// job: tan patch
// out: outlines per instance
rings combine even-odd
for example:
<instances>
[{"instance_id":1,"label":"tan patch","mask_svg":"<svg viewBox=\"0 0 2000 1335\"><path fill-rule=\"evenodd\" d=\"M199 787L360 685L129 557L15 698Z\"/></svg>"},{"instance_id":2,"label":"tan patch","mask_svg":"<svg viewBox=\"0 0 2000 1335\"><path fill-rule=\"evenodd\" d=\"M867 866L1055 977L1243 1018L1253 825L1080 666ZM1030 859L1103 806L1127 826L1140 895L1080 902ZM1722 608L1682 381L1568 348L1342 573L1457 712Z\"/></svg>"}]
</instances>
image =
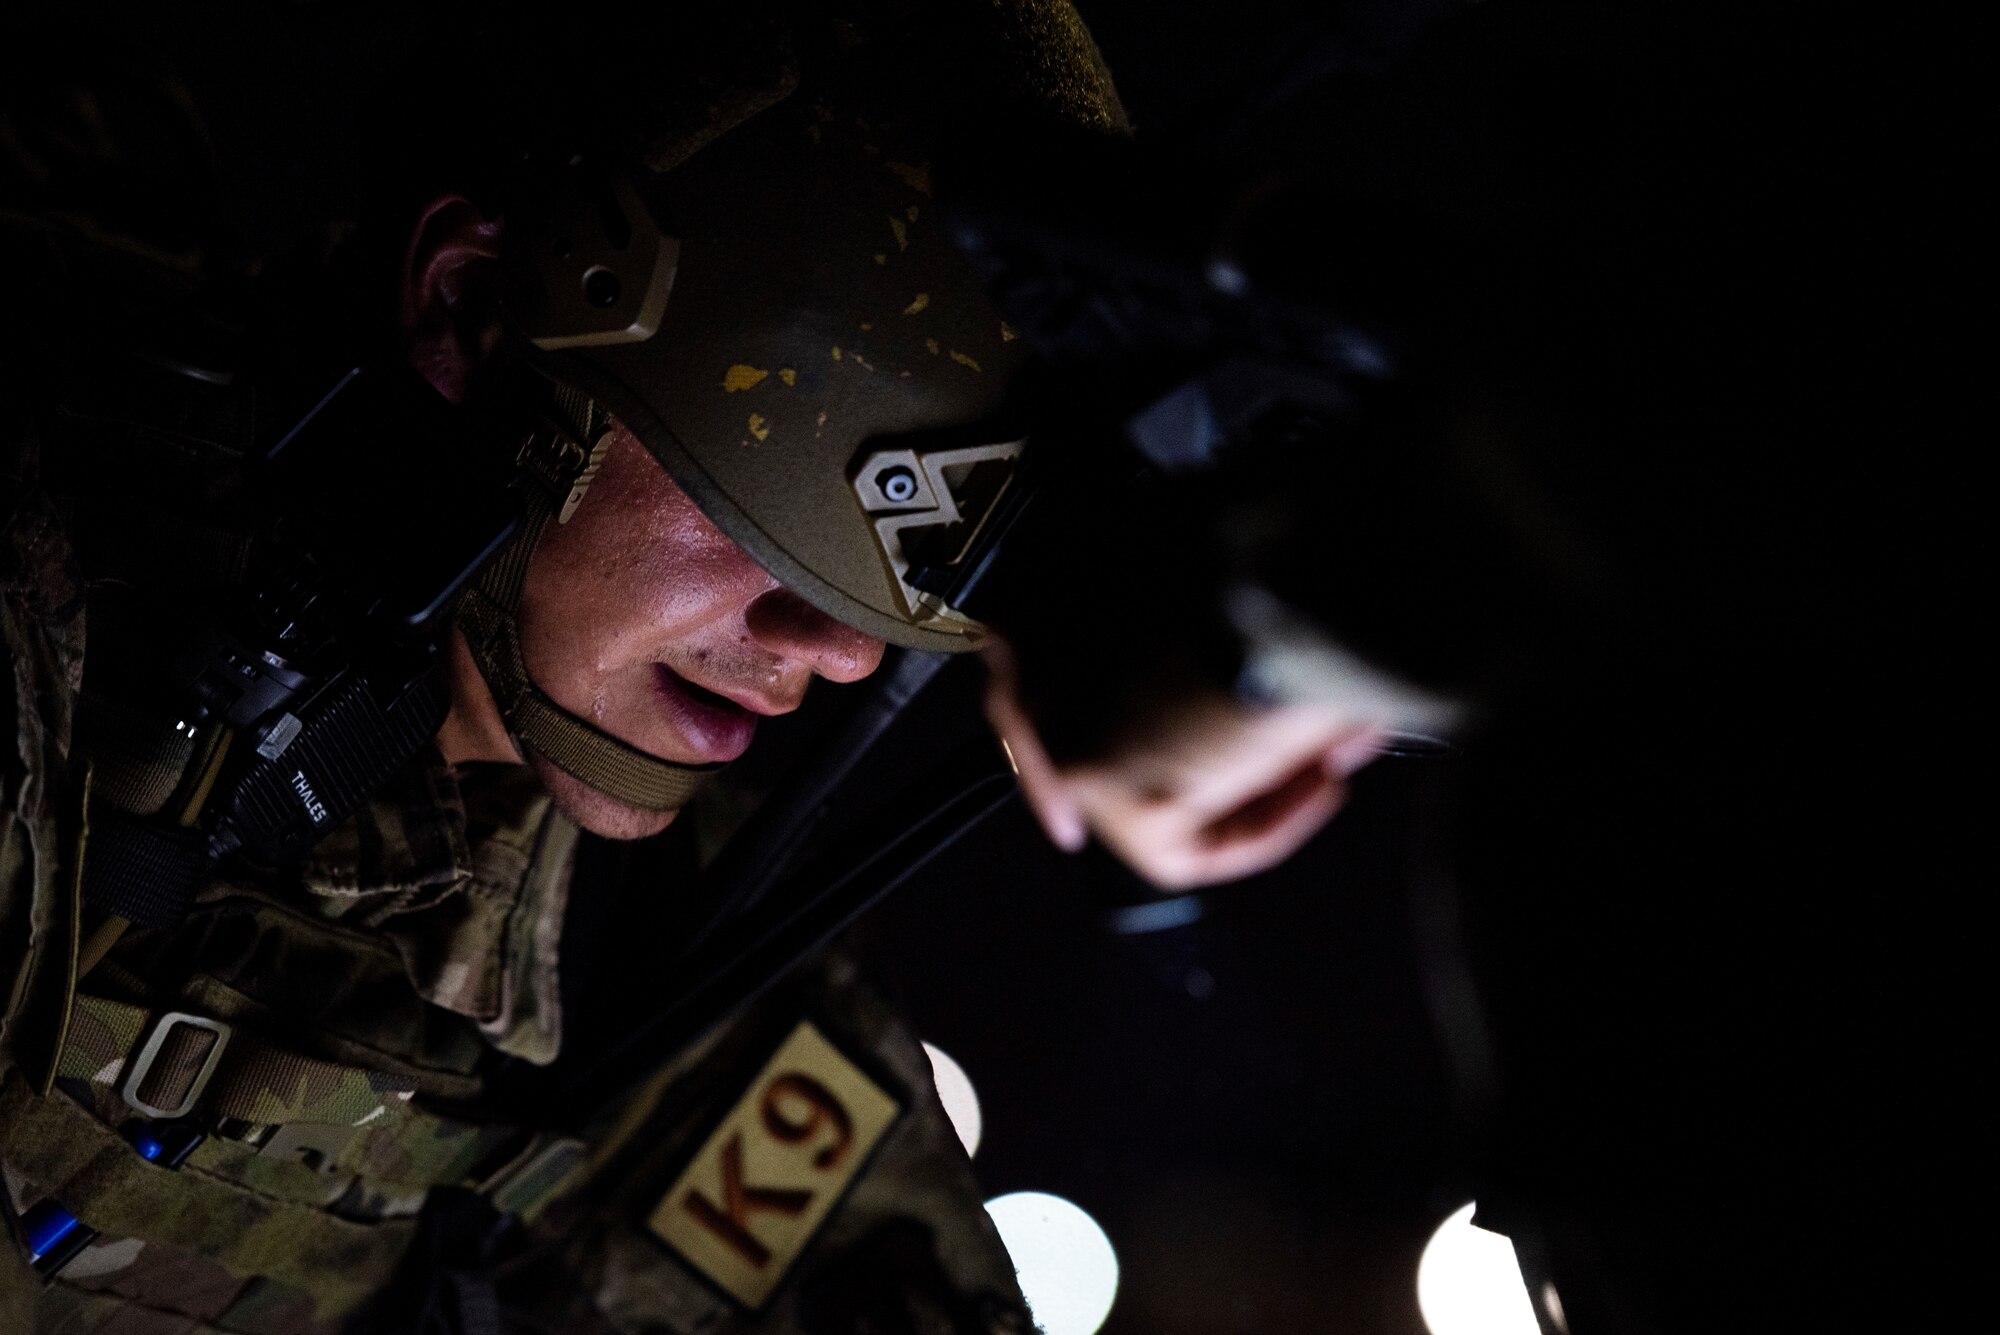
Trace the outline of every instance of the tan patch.
<instances>
[{"instance_id":1,"label":"tan patch","mask_svg":"<svg viewBox=\"0 0 2000 1335\"><path fill-rule=\"evenodd\" d=\"M838 361L842 360L842 350L839 345L833 345L831 349L831 354L832 360Z\"/></svg>"},{"instance_id":2,"label":"tan patch","mask_svg":"<svg viewBox=\"0 0 2000 1335\"><path fill-rule=\"evenodd\" d=\"M752 436L760 442L769 438L770 431L765 418L759 414L751 413L748 419L748 429Z\"/></svg>"},{"instance_id":3,"label":"tan patch","mask_svg":"<svg viewBox=\"0 0 2000 1335\"><path fill-rule=\"evenodd\" d=\"M904 220L891 216L887 220L898 247L898 251L907 250L908 246L907 226Z\"/></svg>"},{"instance_id":4,"label":"tan patch","mask_svg":"<svg viewBox=\"0 0 2000 1335\"><path fill-rule=\"evenodd\" d=\"M957 350L953 350L950 354L952 360L977 372L982 370L980 363L970 356Z\"/></svg>"},{"instance_id":5,"label":"tan patch","mask_svg":"<svg viewBox=\"0 0 2000 1335\"><path fill-rule=\"evenodd\" d=\"M916 315L928 307L930 299L928 293L918 292L903 311L903 315Z\"/></svg>"},{"instance_id":6,"label":"tan patch","mask_svg":"<svg viewBox=\"0 0 2000 1335\"><path fill-rule=\"evenodd\" d=\"M1019 335L1006 322L1002 321L1000 325L1001 338L1003 342L1010 342L1015 340Z\"/></svg>"},{"instance_id":7,"label":"tan patch","mask_svg":"<svg viewBox=\"0 0 2000 1335\"><path fill-rule=\"evenodd\" d=\"M861 331L866 332L871 331L874 327L872 322L861 322L858 327Z\"/></svg>"},{"instance_id":8,"label":"tan patch","mask_svg":"<svg viewBox=\"0 0 2000 1335\"><path fill-rule=\"evenodd\" d=\"M933 355L938 355L941 350L940 345L935 338L925 338L925 344L928 351Z\"/></svg>"},{"instance_id":9,"label":"tan patch","mask_svg":"<svg viewBox=\"0 0 2000 1335\"><path fill-rule=\"evenodd\" d=\"M726 392L736 392L751 389L768 377L769 371L744 364L737 364L729 367L725 374L722 386Z\"/></svg>"},{"instance_id":10,"label":"tan patch","mask_svg":"<svg viewBox=\"0 0 2000 1335\"><path fill-rule=\"evenodd\" d=\"M795 386L797 378L797 371L793 368L788 367L779 369L778 375L782 383L789 387Z\"/></svg>"},{"instance_id":11,"label":"tan patch","mask_svg":"<svg viewBox=\"0 0 2000 1335\"><path fill-rule=\"evenodd\" d=\"M913 223L918 220L919 214L919 210L917 206L912 205L906 209L905 214L907 220Z\"/></svg>"},{"instance_id":12,"label":"tan patch","mask_svg":"<svg viewBox=\"0 0 2000 1335\"><path fill-rule=\"evenodd\" d=\"M880 265L886 265L886 253L875 253L873 257L875 264Z\"/></svg>"},{"instance_id":13,"label":"tan patch","mask_svg":"<svg viewBox=\"0 0 2000 1335\"><path fill-rule=\"evenodd\" d=\"M898 1104L808 1023L801 1023L785 1041L652 1212L648 1227L713 1282L752 1310L761 1309L901 1111Z\"/></svg>"}]
</instances>

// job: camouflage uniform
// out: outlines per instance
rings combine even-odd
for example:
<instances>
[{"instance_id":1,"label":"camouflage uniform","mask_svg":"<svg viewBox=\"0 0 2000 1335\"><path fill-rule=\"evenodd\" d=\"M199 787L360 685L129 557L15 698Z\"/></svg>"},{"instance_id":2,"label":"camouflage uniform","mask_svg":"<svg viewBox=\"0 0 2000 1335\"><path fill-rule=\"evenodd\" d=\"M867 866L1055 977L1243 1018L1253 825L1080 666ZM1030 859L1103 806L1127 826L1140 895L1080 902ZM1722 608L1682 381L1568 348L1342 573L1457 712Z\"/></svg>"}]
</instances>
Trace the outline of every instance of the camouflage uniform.
<instances>
[{"instance_id":1,"label":"camouflage uniform","mask_svg":"<svg viewBox=\"0 0 2000 1335\"><path fill-rule=\"evenodd\" d=\"M1010 1266L984 1214L970 1168L936 1099L923 1050L836 958L677 1057L576 1138L521 1125L482 1098L495 1053L546 1064L563 1041L558 965L577 831L521 768L481 768L462 778L435 756L413 766L291 872L209 882L181 928L130 932L87 977L76 979L86 774L69 740L83 652L83 579L50 497L34 484L33 436L15 436L0 584L18 748L5 755L0 878L0 1156L10 1217L50 1195L102 1234L44 1289L13 1246L0 1261L0 1327L55 1332L326 1332L398 1316L380 1306L421 1242L420 1216L437 1187L469 1188L523 1224L509 1300L563 1330L864 1329L884 1287L912 1330L1025 1329ZM857 1149L853 1181L826 1180L841 1203L815 1225L796 1262L777 1244L764 1263L790 1277L753 1311L648 1226L652 1212L704 1196L767 1242L794 1199L755 1175L676 1182L734 1103L784 1074L764 1066L805 1020L896 1106L879 1144ZM145 1163L120 1137L127 1066L170 1011L224 1022L231 1032L196 1105L221 1126L176 1173ZM171 1021L138 1095L172 1104L217 1042L209 1032ZM802 1127L812 1109L766 1092L765 1122Z\"/></svg>"}]
</instances>

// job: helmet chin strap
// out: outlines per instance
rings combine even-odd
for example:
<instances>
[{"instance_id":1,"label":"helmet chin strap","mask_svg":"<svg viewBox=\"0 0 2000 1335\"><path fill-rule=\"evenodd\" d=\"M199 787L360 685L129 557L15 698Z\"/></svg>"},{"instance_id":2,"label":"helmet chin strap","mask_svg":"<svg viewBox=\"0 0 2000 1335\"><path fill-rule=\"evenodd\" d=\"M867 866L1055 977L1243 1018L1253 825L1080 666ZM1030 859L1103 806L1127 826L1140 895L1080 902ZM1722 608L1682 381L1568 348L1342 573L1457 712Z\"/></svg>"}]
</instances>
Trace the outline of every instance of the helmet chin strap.
<instances>
[{"instance_id":1,"label":"helmet chin strap","mask_svg":"<svg viewBox=\"0 0 2000 1335\"><path fill-rule=\"evenodd\" d=\"M518 749L534 752L591 788L627 805L658 812L675 811L685 805L720 764L690 765L664 760L642 752L556 704L529 678L521 648L517 617L530 559L548 522L566 523L596 475L610 439L610 417L592 401L562 385L554 385L547 415L522 447L520 462L530 475L527 511L520 534L489 564L462 597L455 617Z\"/></svg>"}]
</instances>

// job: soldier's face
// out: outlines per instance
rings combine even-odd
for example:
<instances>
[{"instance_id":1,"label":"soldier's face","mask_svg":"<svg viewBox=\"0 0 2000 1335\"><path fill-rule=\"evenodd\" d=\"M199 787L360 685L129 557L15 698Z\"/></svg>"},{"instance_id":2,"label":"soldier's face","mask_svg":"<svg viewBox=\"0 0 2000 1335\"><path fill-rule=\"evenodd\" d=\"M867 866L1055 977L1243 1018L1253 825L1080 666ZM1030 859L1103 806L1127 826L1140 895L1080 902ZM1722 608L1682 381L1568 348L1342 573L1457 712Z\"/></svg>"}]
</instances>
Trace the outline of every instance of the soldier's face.
<instances>
[{"instance_id":1,"label":"soldier's face","mask_svg":"<svg viewBox=\"0 0 2000 1335\"><path fill-rule=\"evenodd\" d=\"M875 670L884 644L829 618L787 591L711 523L632 435L618 426L601 471L569 523L546 528L531 561L517 617L528 674L557 705L642 750L667 760L696 763L732 760L750 744L758 718L797 709L813 676L851 682ZM461 197L447 194L429 204L414 221L400 279L398 320L407 359L446 399L462 401L472 374L500 337L492 300L468 299L489 286L504 228ZM449 761L512 761L517 756L489 691L461 636L453 634L453 709L437 741ZM666 826L672 815L630 808L537 758L534 763L558 805L587 829L614 838L642 837Z\"/></svg>"},{"instance_id":2,"label":"soldier's face","mask_svg":"<svg viewBox=\"0 0 2000 1335\"><path fill-rule=\"evenodd\" d=\"M833 620L788 591L707 519L635 438L619 425L599 476L568 524L549 526L532 558L518 615L528 674L557 704L646 752L669 760L696 763L734 760L750 745L759 718L796 710L815 675L844 683L864 677L881 663L883 642ZM614 837L634 837L662 828L671 817L624 806L537 759L542 777L560 806L587 828Z\"/></svg>"}]
</instances>

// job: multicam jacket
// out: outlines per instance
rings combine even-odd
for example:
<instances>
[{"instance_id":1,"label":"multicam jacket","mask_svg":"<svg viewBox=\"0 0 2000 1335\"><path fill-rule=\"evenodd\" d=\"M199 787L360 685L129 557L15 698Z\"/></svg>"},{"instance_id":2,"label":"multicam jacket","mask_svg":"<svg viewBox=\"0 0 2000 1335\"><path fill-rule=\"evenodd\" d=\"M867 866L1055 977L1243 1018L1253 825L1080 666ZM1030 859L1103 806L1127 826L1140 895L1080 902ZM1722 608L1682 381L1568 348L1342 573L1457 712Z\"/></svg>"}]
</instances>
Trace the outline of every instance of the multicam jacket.
<instances>
[{"instance_id":1,"label":"multicam jacket","mask_svg":"<svg viewBox=\"0 0 2000 1335\"><path fill-rule=\"evenodd\" d=\"M524 1121L488 1094L495 1063L548 1064L563 1047L562 936L578 833L521 769L457 774L435 757L411 767L297 868L210 881L180 928L130 931L82 977L77 963L89 922L78 867L88 852L88 761L71 739L84 657L87 577L55 502L37 484L36 436L19 421L0 423L0 624L10 664L1 698L17 742L0 754L0 1207L0 1330L131 1335L224 1331L261 1335L406 1328L442 1302L468 1330L501 1309L513 1315L487 1328L577 1331L1024 1331L1029 1328L1010 1267L934 1090L923 1050L840 960L826 961L663 1065L611 1111L567 1131ZM211 1133L177 1172L147 1162L120 1137L138 1102L159 1109L190 1102ZM27 1266L18 1219L42 1199L56 1200L101 1235L48 1283ZM512 1247L491 1266L442 1261L435 1220L451 1202L478 1200L511 1228Z\"/></svg>"}]
</instances>

